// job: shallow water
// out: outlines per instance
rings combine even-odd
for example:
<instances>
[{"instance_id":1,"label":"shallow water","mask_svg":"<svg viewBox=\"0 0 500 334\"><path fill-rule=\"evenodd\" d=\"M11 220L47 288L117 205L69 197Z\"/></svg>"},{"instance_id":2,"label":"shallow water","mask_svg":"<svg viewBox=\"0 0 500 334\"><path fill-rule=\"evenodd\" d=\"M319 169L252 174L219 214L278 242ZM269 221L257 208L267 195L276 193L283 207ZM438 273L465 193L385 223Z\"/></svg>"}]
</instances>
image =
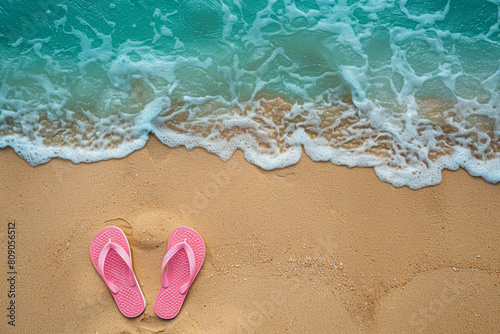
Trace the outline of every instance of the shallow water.
<instances>
[{"instance_id":1,"label":"shallow water","mask_svg":"<svg viewBox=\"0 0 500 334\"><path fill-rule=\"evenodd\" d=\"M10 146L33 166L57 157L84 162L122 157L144 146L151 132L168 146L203 147L226 160L240 147L249 161L267 170L297 163L303 151L314 160L354 166L373 166L380 179L398 186L416 188L439 183L442 169L463 168L493 184L500 181L500 0L300 1L116 1L112 3L101 1L9 0L0 2L0 147Z\"/></svg>"}]
</instances>

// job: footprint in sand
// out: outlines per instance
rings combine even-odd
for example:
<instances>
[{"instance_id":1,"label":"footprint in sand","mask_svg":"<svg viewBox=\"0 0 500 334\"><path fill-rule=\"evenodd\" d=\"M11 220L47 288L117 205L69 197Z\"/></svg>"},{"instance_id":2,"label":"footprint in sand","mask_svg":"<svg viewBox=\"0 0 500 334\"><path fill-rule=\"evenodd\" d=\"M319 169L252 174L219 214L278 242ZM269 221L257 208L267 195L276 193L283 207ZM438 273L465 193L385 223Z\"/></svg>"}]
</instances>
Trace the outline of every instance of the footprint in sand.
<instances>
[{"instance_id":1,"label":"footprint in sand","mask_svg":"<svg viewBox=\"0 0 500 334\"><path fill-rule=\"evenodd\" d=\"M146 249L156 248L166 243L167 242L171 232L178 226L185 225L184 221L171 212L157 210L144 212L129 221L122 218L117 218L105 221L104 227L107 226L116 226L123 230L131 246Z\"/></svg>"},{"instance_id":2,"label":"footprint in sand","mask_svg":"<svg viewBox=\"0 0 500 334\"><path fill-rule=\"evenodd\" d=\"M130 238L132 234L132 226L129 222L122 218L117 218L105 221L103 228L107 226L115 226L119 228L124 232L128 239L129 238Z\"/></svg>"},{"instance_id":3,"label":"footprint in sand","mask_svg":"<svg viewBox=\"0 0 500 334\"><path fill-rule=\"evenodd\" d=\"M172 231L178 226L185 225L185 221L181 220L178 216L171 212L158 210L154 211L149 211L142 213L132 220L133 227L132 232L130 237L133 244L142 249L151 249L166 246L166 244Z\"/></svg>"}]
</instances>

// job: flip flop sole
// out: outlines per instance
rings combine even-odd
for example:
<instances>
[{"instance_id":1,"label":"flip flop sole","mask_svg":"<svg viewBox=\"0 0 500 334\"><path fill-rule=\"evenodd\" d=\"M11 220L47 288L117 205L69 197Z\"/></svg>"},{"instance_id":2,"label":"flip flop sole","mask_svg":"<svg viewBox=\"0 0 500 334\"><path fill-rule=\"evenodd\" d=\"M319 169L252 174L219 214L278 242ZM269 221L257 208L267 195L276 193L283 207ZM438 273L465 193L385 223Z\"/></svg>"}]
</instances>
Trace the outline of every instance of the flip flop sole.
<instances>
[{"instance_id":1,"label":"flip flop sole","mask_svg":"<svg viewBox=\"0 0 500 334\"><path fill-rule=\"evenodd\" d=\"M160 318L167 319L171 319L178 315L186 297L187 293L183 294L179 292L180 287L189 279L189 262L186 252L182 250L172 257L167 266L167 275L169 282L167 289L160 286L158 294L156 298L154 308L155 312ZM201 236L194 230L188 227L181 226L175 229L170 236L168 244L167 251L175 245L184 241L190 245L195 256L195 279L202 266L205 256L205 245Z\"/></svg>"},{"instance_id":2,"label":"flip flop sole","mask_svg":"<svg viewBox=\"0 0 500 334\"><path fill-rule=\"evenodd\" d=\"M138 283L134 272L133 274L136 284L134 287L130 286L127 277L128 266L115 250L111 249L106 257L104 269L104 276L120 289L117 293L111 293L121 313L125 316L131 318L139 316L144 310L146 305L146 301ZM110 241L111 241L121 246L131 258L130 246L126 237L122 230L114 226L109 226L99 232L92 241L90 249L90 253L92 261L99 275L105 280L102 274L98 269L98 261L102 248Z\"/></svg>"}]
</instances>

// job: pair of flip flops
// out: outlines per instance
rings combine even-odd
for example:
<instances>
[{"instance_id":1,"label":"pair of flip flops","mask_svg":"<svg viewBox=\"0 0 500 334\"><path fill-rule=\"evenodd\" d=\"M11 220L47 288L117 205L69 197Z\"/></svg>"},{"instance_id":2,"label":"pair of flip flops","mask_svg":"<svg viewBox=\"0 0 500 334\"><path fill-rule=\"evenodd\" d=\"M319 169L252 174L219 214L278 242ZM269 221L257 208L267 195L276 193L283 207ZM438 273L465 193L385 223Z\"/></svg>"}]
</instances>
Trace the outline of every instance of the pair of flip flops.
<instances>
[{"instance_id":1,"label":"pair of flip flops","mask_svg":"<svg viewBox=\"0 0 500 334\"><path fill-rule=\"evenodd\" d=\"M130 246L124 233L119 227L109 226L99 232L91 242L90 253L93 264L111 292L114 299L121 313L125 316L131 318L139 316L145 309L146 301L133 271ZM163 319L172 319L179 313L187 293L202 266L205 255L205 247L203 239L195 230L183 226L175 229L170 236L166 253L162 262L161 275L161 285L155 301L154 309L156 314Z\"/></svg>"}]
</instances>

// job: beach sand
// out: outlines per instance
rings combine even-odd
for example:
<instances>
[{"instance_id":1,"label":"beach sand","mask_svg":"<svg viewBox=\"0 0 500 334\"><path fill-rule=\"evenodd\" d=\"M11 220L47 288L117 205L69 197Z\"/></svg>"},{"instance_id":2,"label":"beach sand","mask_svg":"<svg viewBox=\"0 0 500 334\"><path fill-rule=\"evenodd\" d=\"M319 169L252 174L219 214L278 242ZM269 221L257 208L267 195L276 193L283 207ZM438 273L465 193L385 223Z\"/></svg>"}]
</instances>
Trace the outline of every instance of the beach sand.
<instances>
[{"instance_id":1,"label":"beach sand","mask_svg":"<svg viewBox=\"0 0 500 334\"><path fill-rule=\"evenodd\" d=\"M299 164L279 170L265 171L245 161L242 152L237 152L227 163L201 149L167 148L153 136L145 148L121 159L78 165L58 159L37 167L31 167L11 149L0 149L1 222L0 233L0 258L2 277L0 285L0 333L411 333L500 333L500 185L492 185L463 171L444 171L442 184L415 191L381 182L371 168L349 168L325 162L312 162L305 154ZM127 319L120 314L108 290L93 266L89 254L90 241L99 230L111 224L124 229L131 245L134 269L148 303L144 314L134 319ZM190 290L181 312L174 320L167 321L154 316L153 305L160 283L160 268L171 230L182 225L193 227L204 237L207 251L204 265ZM16 235L15 327L8 325L9 289L7 259L8 224L15 222Z\"/></svg>"}]
</instances>

